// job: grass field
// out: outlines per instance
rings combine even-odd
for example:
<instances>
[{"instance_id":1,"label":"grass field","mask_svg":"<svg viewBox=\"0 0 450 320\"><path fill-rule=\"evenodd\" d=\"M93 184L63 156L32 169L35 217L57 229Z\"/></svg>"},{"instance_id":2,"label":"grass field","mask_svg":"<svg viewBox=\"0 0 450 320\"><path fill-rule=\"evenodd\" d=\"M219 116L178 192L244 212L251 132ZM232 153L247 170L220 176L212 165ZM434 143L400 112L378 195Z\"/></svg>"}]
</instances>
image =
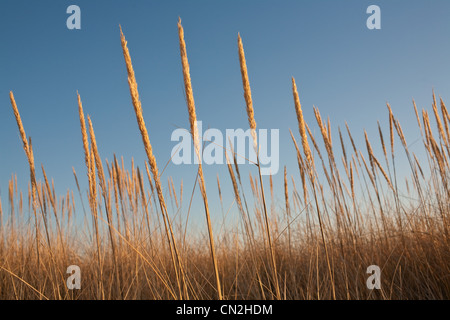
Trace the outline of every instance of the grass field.
<instances>
[{"instance_id":1,"label":"grass field","mask_svg":"<svg viewBox=\"0 0 450 320\"><path fill-rule=\"evenodd\" d=\"M450 295L449 213L450 209L450 117L444 102L432 95L432 110L417 110L415 103L410 107L416 116L425 154L422 158L410 151L400 123L387 104L388 129L379 127L379 135L375 140L382 153L376 155L367 135L363 147L356 146L349 127L337 129L334 141L330 121L324 121L318 109L313 108L320 134L314 136L304 118L295 80L292 79L292 114L298 119L298 129L291 131L292 147L297 151L298 171L288 173L284 167L284 185L264 184L259 167L247 176L242 175L236 162L228 164L229 177L217 177L217 186L205 188L202 165L198 166L198 186L202 196L205 220L203 233L192 233L182 222L182 205L188 203L191 195L183 195L183 185L175 186L170 176L166 185L160 175L163 163L157 163L144 120L138 89L126 40L121 31L121 39L132 102L148 162L126 169L119 157L108 163L100 157L91 118L85 116L80 95L78 99L80 125L86 172L73 174L78 186L81 179L88 182L88 190L73 190L64 195L56 195L53 180L47 177L44 166L35 168L32 141L27 137L13 93L10 98L23 146L30 168L30 184L26 196L17 187L17 178L13 175L9 183L9 198L0 200L0 299L448 299ZM196 125L197 119L183 28L178 24L181 59L190 127L197 157L202 152ZM239 211L240 219L236 226L224 223L220 229L213 230L212 217L220 217L215 212L222 204L208 202L208 194L219 192L221 201L224 188L233 189L235 210ZM242 39L239 35L237 44L249 127L255 133L256 125ZM369 290L366 285L367 267L374 264L381 268L381 289ZM79 265L82 277L81 290L67 290L68 265ZM274 190L283 190L284 200L283 210L272 205ZM409 168L410 175L403 177L396 173L398 166ZM249 179L251 190L243 190L243 179ZM399 163L397 143L406 161ZM227 156L236 159L237 154L227 149ZM82 223L77 222L74 215L85 216ZM253 147L259 148L254 135Z\"/></svg>"}]
</instances>

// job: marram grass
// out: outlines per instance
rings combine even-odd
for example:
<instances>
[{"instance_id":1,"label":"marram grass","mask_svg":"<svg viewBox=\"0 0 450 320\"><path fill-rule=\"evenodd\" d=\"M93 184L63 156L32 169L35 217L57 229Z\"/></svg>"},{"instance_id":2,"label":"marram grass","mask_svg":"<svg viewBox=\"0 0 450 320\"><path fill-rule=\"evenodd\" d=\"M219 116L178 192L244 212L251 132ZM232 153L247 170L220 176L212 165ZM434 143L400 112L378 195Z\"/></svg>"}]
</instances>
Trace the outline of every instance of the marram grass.
<instances>
[{"instance_id":1,"label":"marram grass","mask_svg":"<svg viewBox=\"0 0 450 320\"><path fill-rule=\"evenodd\" d=\"M120 29L120 37L131 99L147 160L141 164L133 162L127 171L122 158L109 162L101 158L91 119L87 117L87 126L80 95L77 95L81 134L79 142L80 158L85 162L86 174L80 177L88 183L88 190L80 190L79 178L73 170L80 201L75 201L73 191L56 196L53 180L49 180L42 164L42 177L35 172L33 148L39 153L39 146L33 146L25 130L14 95L10 93L11 105L30 170L30 182L27 195L18 190L16 175L11 177L7 194L0 201L0 299L309 299L450 299L449 213L450 209L450 118L443 99L432 94L431 111L419 110L414 100L411 110L415 115L424 153L408 149L411 140L404 132L392 106L387 104L388 137L385 145L382 127L377 122L379 142L364 131L362 147L356 144L349 125L345 122L346 134L339 127L334 132L330 119L324 122L318 108L308 109L301 106L296 81L291 77L293 95L292 110L286 117L297 116L298 134L291 132L292 150L299 168L284 167L283 173L270 178L271 198L266 199L258 161L246 176L236 162L234 150L225 150L228 163L227 177L217 174L217 188L206 188L201 164L195 169L207 220L198 230L187 229L195 189L184 195L189 188L169 177L162 177L150 142L127 42ZM195 122L197 118L183 29L179 20L178 38L190 129L195 145L197 157L201 157L201 147ZM258 106L253 104L242 39L238 34L236 62L240 65L246 114L250 129L255 133ZM82 271L81 290L68 290L66 284L67 265L78 265ZM374 264L382 268L381 289L372 291L366 287L367 267ZM152 103L144 107L152 124ZM410 175L399 176L399 166L409 169ZM226 219L231 211L238 211L238 220ZM338 147L331 141L335 133L340 134ZM232 202L227 203L225 192L233 194ZM274 196L274 190L281 190L281 199ZM208 202L214 195L221 204ZM376 154L376 143L381 146L381 155ZM149 181L143 180L143 165ZM256 152L258 143L254 134L253 142ZM212 231L213 222L221 227ZM243 188L249 182L251 190ZM308 124L308 118L317 120ZM83 199L88 199L86 208Z\"/></svg>"}]
</instances>

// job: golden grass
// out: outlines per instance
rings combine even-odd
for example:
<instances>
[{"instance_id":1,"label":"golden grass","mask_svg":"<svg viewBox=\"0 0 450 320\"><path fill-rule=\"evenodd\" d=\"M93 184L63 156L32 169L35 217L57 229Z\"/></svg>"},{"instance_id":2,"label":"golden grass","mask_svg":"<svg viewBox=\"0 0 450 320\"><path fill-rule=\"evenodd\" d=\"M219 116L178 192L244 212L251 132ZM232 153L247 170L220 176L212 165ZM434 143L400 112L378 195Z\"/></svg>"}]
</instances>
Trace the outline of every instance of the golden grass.
<instances>
[{"instance_id":1,"label":"golden grass","mask_svg":"<svg viewBox=\"0 0 450 320\"><path fill-rule=\"evenodd\" d=\"M251 90L248 76L247 67L243 45L242 40L239 33L238 35L238 47L240 66L242 80L243 84L244 92L244 97L246 104L248 120L251 131L251 133L255 150L257 153L257 145L256 126L256 122L254 118L254 112L252 99L251 94Z\"/></svg>"},{"instance_id":2,"label":"golden grass","mask_svg":"<svg viewBox=\"0 0 450 320\"><path fill-rule=\"evenodd\" d=\"M226 181L217 174L218 203L208 204L213 191L206 188L201 163L196 173L206 215L206 229L188 229L188 219L194 197L195 185L189 198L183 202L183 182L168 176L168 190L163 187L147 129L127 42L121 30L120 34L132 104L148 161L143 163L149 181L144 181L139 164L132 161L129 171L116 157L110 162L101 158L91 119L87 117L87 127L80 95L77 95L83 154L87 175L88 190L81 190L77 175L73 172L82 205L76 208L73 192L68 191L58 198L42 164L42 180L37 180L31 138L27 137L13 93L10 98L20 137L30 169L28 201L18 189L17 176L10 176L7 202L0 200L0 299L335 299L448 299L450 295L449 235L450 189L449 183L450 155L450 117L443 100L432 95L433 120L425 109L420 114L413 99L413 107L423 144L423 154L411 151L399 120L388 103L389 141L385 146L381 125L377 122L382 154L378 157L365 130L362 150L358 148L347 124L347 139L338 131L342 156L333 148L331 120L323 121L319 109L314 107L309 115L302 109L294 78L292 78L293 105L303 149L302 154L294 134L290 131L299 171L290 173L285 165L282 175L270 177L270 199L266 202L257 146L255 113L242 40L238 34L238 52L247 116L257 157L258 178L250 171L246 182L236 160L238 155L232 150L226 150L227 166L230 180ZM178 21L178 37L190 127L197 157L201 158L202 149L196 126L196 113L183 28ZM72 264L80 266L82 273L82 290L66 290L66 268ZM366 268L374 263L382 268L381 290L368 290ZM220 230L213 234L211 217L220 211L223 219ZM410 170L410 176L400 177L395 170L399 165ZM399 162L398 152L407 155L404 163ZM85 211L83 200L87 195L89 216ZM315 117L315 124L307 125L308 116ZM225 195L228 189L235 196L230 200ZM171 212L167 207L165 198L171 200ZM244 186L247 181L251 187L251 193ZM298 191L296 185L299 178L302 184ZM316 128L320 130L320 135L312 135ZM396 135L401 143L394 145ZM270 216L266 208L270 200Z\"/></svg>"},{"instance_id":3,"label":"golden grass","mask_svg":"<svg viewBox=\"0 0 450 320\"><path fill-rule=\"evenodd\" d=\"M37 211L36 194L36 182L35 171L34 158L30 139L30 143L28 142L17 105L12 90L10 96L11 103L22 141L24 150L27 157L30 169L30 178L32 189L32 197L33 211L35 219L36 235L35 233L36 244L37 260L39 266L39 245L40 239L38 223Z\"/></svg>"},{"instance_id":4,"label":"golden grass","mask_svg":"<svg viewBox=\"0 0 450 320\"><path fill-rule=\"evenodd\" d=\"M238 36L238 47L240 66L244 92L244 96L247 108L247 115L257 159L257 163L261 190L261 198L263 203L264 217L267 239L269 247L269 254L271 261L273 283L276 299L281 299L277 268L273 243L272 238L272 233L269 220L266 203L259 159L258 143L256 133L256 122L254 118L254 112L250 86L242 40L239 33Z\"/></svg>"},{"instance_id":5,"label":"golden grass","mask_svg":"<svg viewBox=\"0 0 450 320\"><path fill-rule=\"evenodd\" d=\"M312 160L311 151L309 147L308 141L305 128L305 122L303 116L303 114L299 97L296 84L294 77L292 77L292 89L294 98L295 108L299 129L301 139L303 148L306 158L308 165L312 163Z\"/></svg>"},{"instance_id":6,"label":"golden grass","mask_svg":"<svg viewBox=\"0 0 450 320\"><path fill-rule=\"evenodd\" d=\"M195 109L195 105L191 81L185 41L184 38L184 30L181 24L181 19L178 20L178 29L180 48L180 53L182 65L184 82L185 86L185 91L188 110L190 126L195 149L199 164L198 167L198 174L200 182L200 188L204 202L207 224L211 255L216 281L217 291L219 300L222 300L222 292L218 268L218 264L215 250L214 239L209 208L207 195L202 166L199 136L198 135L197 121Z\"/></svg>"},{"instance_id":7,"label":"golden grass","mask_svg":"<svg viewBox=\"0 0 450 320\"><path fill-rule=\"evenodd\" d=\"M177 280L179 292L179 297L182 298L182 286L180 281L180 274L182 270L181 264L176 244L167 210L167 209L163 194L156 160L153 154L152 148L145 123L143 116L142 108L137 87L137 85L129 51L127 47L127 42L120 27L122 49L127 69L128 77L128 82L133 105L137 121L148 160L155 184L157 192L164 223L165 230L171 253L174 268ZM183 274L181 276L184 280Z\"/></svg>"}]
</instances>

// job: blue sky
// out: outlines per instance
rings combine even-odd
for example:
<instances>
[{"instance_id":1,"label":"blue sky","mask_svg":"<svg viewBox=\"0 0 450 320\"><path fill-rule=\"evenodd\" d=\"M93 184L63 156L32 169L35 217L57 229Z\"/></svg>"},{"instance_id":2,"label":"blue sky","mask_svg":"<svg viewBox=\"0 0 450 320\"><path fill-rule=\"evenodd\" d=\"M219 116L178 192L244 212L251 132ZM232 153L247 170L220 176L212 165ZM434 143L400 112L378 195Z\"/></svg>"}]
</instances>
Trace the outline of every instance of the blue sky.
<instances>
[{"instance_id":1,"label":"blue sky","mask_svg":"<svg viewBox=\"0 0 450 320\"><path fill-rule=\"evenodd\" d=\"M14 92L27 135L32 137L37 169L43 163L49 176L53 177L58 192L63 195L67 189L76 190L71 167L76 169L83 189L87 190L77 107L76 90L81 94L85 111L92 118L102 158L112 159L113 155L123 156L128 168L133 156L136 164L142 168L146 158L131 103L119 35L119 23L127 39L138 83L147 127L159 167L164 167L175 143L169 139L174 128L189 126L184 96L176 20L181 16L184 29L198 118L204 127L248 129L237 50L237 33L243 38L258 128L280 129L280 170L273 180L281 191L283 178L282 167L287 164L289 174L298 179L296 159L288 128L298 135L290 79L295 76L306 121L314 126L313 104L319 108L323 118L330 117L334 134L348 122L359 146L363 148L363 128L373 140L377 139L377 119L387 131L386 101L390 103L405 132L409 143L420 138L410 100L415 99L419 108L430 109L432 88L448 102L450 98L450 19L450 1L365 1L359 0L337 1L198 1L19 1L1 0L0 5L0 32L2 41L0 58L0 188L5 210L7 195L7 182L13 172L18 174L19 186L25 193L29 172L9 100L9 90ZM217 201L216 173L232 197L226 167L217 165L204 168L211 204ZM195 166L176 166L172 164L164 172L163 181L173 175L176 186L183 178L186 200L192 190ZM66 7L76 3L81 9L81 30L67 30L66 25ZM366 8L373 3L381 8L381 30L368 30L366 26ZM243 170L257 173L252 166L245 166Z\"/></svg>"}]
</instances>

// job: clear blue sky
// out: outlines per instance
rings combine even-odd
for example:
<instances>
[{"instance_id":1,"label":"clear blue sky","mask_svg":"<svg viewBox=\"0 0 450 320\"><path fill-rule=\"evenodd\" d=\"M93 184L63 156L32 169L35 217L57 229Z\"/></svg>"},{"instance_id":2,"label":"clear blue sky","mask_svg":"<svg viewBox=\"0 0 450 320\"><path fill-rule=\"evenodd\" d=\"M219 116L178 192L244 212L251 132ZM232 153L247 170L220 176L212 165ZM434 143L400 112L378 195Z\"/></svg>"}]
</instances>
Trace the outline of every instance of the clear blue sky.
<instances>
[{"instance_id":1,"label":"clear blue sky","mask_svg":"<svg viewBox=\"0 0 450 320\"><path fill-rule=\"evenodd\" d=\"M174 142L170 141L171 132L178 127L187 128L189 124L184 97L177 29L177 20L180 15L184 27L198 118L206 126L217 128L248 128L237 50L237 33L242 35L246 55L258 128L280 129L280 171L274 178L275 185L282 188L282 166L288 165L288 174L298 178L295 153L289 134L289 127L298 136L290 79L293 75L297 82L306 120L311 124L315 123L312 106L318 106L323 117L331 117L334 135L347 120L362 149L363 127L375 141L377 119L387 129L386 101L390 104L403 126L409 143L419 138L411 102L414 97L419 108L431 108L431 89L450 102L450 2L446 0L420 1L365 1L361 0L331 1L198 1L81 1L39 1L1 0L0 5L0 32L2 41L0 55L0 191L6 210L7 184L11 173L18 173L19 187L26 193L29 171L8 96L10 89L14 92L27 135L32 137L37 169L43 163L49 176L54 178L57 191L64 194L67 189L76 190L71 167L76 169L83 189L87 190L77 107L76 90L80 92L85 110L92 118L102 158L112 159L114 153L124 157L128 168L132 157L142 169L146 159L131 102L119 34L120 23L127 39L139 87L145 118L158 164L162 168L169 159ZM225 166L211 166L204 169L211 203L216 203L217 195L215 179L217 172L231 197L229 178ZM196 166L176 166L171 164L162 177L174 176L176 186L183 178L185 191L184 198L188 201ZM66 25L66 9L71 3L81 7L81 30L67 30ZM366 8L373 3L381 7L381 30L368 30L366 26ZM244 172L255 169L247 165Z\"/></svg>"}]
</instances>

